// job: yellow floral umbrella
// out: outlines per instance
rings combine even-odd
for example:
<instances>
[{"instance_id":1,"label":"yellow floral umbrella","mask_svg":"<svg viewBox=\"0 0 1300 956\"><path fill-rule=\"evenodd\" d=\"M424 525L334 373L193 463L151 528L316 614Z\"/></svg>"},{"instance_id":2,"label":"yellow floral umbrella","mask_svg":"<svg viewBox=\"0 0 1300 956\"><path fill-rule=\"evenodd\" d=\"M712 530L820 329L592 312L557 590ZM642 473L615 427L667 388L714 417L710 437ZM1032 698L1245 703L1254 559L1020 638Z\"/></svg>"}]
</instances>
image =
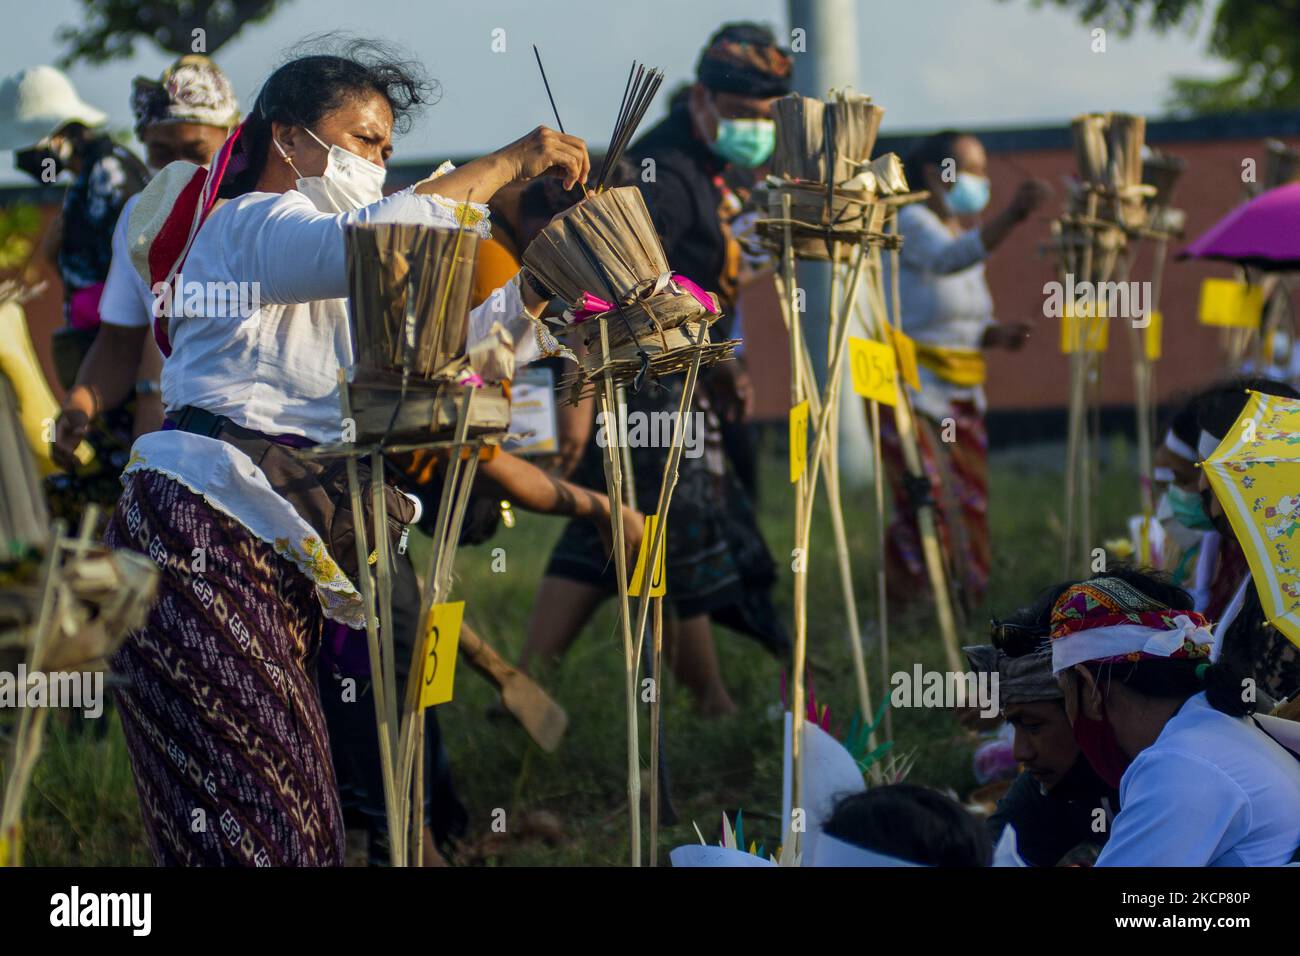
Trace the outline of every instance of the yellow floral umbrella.
<instances>
[{"instance_id":1,"label":"yellow floral umbrella","mask_svg":"<svg viewBox=\"0 0 1300 956\"><path fill-rule=\"evenodd\" d=\"M1272 624L1300 647L1300 401L1250 391L1249 402L1228 434L1203 465L1209 482L1228 519L1248 561L1264 612Z\"/></svg>"}]
</instances>

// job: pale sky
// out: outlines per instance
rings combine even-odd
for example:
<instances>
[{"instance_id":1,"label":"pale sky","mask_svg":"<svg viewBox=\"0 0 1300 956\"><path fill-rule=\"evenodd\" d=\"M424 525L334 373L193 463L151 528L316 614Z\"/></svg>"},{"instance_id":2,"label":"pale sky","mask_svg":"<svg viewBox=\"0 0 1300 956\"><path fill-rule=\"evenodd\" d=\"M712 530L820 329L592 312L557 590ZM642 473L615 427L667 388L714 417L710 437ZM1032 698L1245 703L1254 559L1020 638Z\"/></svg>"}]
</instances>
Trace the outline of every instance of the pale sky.
<instances>
[{"instance_id":1,"label":"pale sky","mask_svg":"<svg viewBox=\"0 0 1300 956\"><path fill-rule=\"evenodd\" d=\"M442 85L442 100L419 117L411 134L398 141L396 161L435 160L489 151L552 119L530 46L539 45L566 129L602 148L613 123L630 61L637 59L666 71L665 85L643 128L662 113L669 89L691 78L697 52L714 28L732 18L764 21L788 38L789 25L785 0L285 0L270 19L251 27L217 53L216 60L230 75L243 106L250 104L263 79L306 35L338 29L402 44ZM858 87L886 108L884 131L1057 123L1086 110L1115 110L1158 115L1174 74L1219 75L1224 68L1202 54L1205 28L1160 36L1141 30L1128 40L1109 34L1106 53L1093 53L1089 26L1057 8L1035 8L1029 0L858 0L856 34L860 38ZM2 71L53 61L61 52L55 36L58 26L75 23L82 10L75 0L7 1L0 43ZM134 74L157 76L172 57L143 41L132 59L95 67L79 65L69 72L82 97L109 113L115 127L130 128L129 89ZM0 155L0 182L15 182L11 154ZM492 52L493 30L504 30L506 52Z\"/></svg>"}]
</instances>

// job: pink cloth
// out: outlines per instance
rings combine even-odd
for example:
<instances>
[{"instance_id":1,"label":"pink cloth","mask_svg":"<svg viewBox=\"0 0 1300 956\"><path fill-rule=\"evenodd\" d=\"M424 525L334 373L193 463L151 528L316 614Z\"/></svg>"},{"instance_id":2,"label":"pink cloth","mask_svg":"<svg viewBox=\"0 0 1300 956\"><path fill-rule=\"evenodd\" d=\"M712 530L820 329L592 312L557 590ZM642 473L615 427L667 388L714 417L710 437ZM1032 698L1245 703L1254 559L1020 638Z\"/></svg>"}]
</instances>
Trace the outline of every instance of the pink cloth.
<instances>
[{"instance_id":1,"label":"pink cloth","mask_svg":"<svg viewBox=\"0 0 1300 956\"><path fill-rule=\"evenodd\" d=\"M100 325L99 305L105 286L103 282L74 291L68 301L68 320L71 328L79 330L94 330Z\"/></svg>"},{"instance_id":2,"label":"pink cloth","mask_svg":"<svg viewBox=\"0 0 1300 956\"><path fill-rule=\"evenodd\" d=\"M612 311L616 308L615 304L600 298L588 292L584 292L572 312L574 324L580 323L596 315ZM712 314L718 314L718 310L707 292L692 280L678 273L672 273L671 280L680 290L696 299L706 311Z\"/></svg>"}]
</instances>

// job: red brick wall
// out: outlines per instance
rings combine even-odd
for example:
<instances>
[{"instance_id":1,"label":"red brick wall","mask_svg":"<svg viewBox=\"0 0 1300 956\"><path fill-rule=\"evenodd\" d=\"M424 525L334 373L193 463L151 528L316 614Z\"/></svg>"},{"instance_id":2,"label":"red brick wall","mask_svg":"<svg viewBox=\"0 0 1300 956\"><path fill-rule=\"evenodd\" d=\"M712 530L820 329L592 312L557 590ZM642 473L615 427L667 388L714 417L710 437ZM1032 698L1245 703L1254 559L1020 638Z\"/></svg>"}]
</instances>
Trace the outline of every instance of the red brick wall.
<instances>
[{"instance_id":1,"label":"red brick wall","mask_svg":"<svg viewBox=\"0 0 1300 956\"><path fill-rule=\"evenodd\" d=\"M1049 222L1063 203L1062 178L1074 173L1074 158L1068 149L991 155L989 164L994 210L1007 200L1022 176L1021 169L1050 182L1058 195L1006 240L989 259L988 274L998 319L1032 322L1036 330L1020 353L989 352L989 407L1007 410L1063 407L1067 401L1066 358L1060 353L1058 320L1043 317L1043 284L1056 278L1044 247L1049 238ZM1203 278L1232 276L1231 265L1176 260L1173 255L1243 200L1242 159L1253 157L1261 176L1266 164L1262 139L1175 143L1161 146L1162 151L1185 159L1187 166L1174 191L1174 205L1186 212L1186 239L1170 244L1160 305L1164 318L1163 356L1156 368L1157 399L1164 400L1201 385L1221 369L1218 331L1199 325L1196 319L1200 284ZM783 418L788 406L788 351L770 283L755 283L742 297L749 360L758 392L756 418ZM1127 330L1118 324L1110 330L1110 346L1103 363L1102 404L1125 404L1133 402ZM1145 243L1130 277L1142 282L1151 278L1151 243Z\"/></svg>"}]
</instances>

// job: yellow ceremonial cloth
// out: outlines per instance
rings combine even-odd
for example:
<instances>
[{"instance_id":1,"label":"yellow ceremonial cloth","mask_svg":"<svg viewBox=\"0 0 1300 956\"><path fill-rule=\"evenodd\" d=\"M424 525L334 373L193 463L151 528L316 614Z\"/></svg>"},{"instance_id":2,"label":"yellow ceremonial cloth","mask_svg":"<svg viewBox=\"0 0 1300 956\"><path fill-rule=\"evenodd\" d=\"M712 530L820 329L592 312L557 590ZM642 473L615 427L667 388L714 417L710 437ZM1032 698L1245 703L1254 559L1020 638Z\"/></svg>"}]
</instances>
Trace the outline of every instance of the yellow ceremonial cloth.
<instances>
[{"instance_id":1,"label":"yellow ceremonial cloth","mask_svg":"<svg viewBox=\"0 0 1300 956\"><path fill-rule=\"evenodd\" d=\"M983 384L986 379L986 363L981 351L937 346L916 342L917 362L945 381L958 386L971 387Z\"/></svg>"}]
</instances>

